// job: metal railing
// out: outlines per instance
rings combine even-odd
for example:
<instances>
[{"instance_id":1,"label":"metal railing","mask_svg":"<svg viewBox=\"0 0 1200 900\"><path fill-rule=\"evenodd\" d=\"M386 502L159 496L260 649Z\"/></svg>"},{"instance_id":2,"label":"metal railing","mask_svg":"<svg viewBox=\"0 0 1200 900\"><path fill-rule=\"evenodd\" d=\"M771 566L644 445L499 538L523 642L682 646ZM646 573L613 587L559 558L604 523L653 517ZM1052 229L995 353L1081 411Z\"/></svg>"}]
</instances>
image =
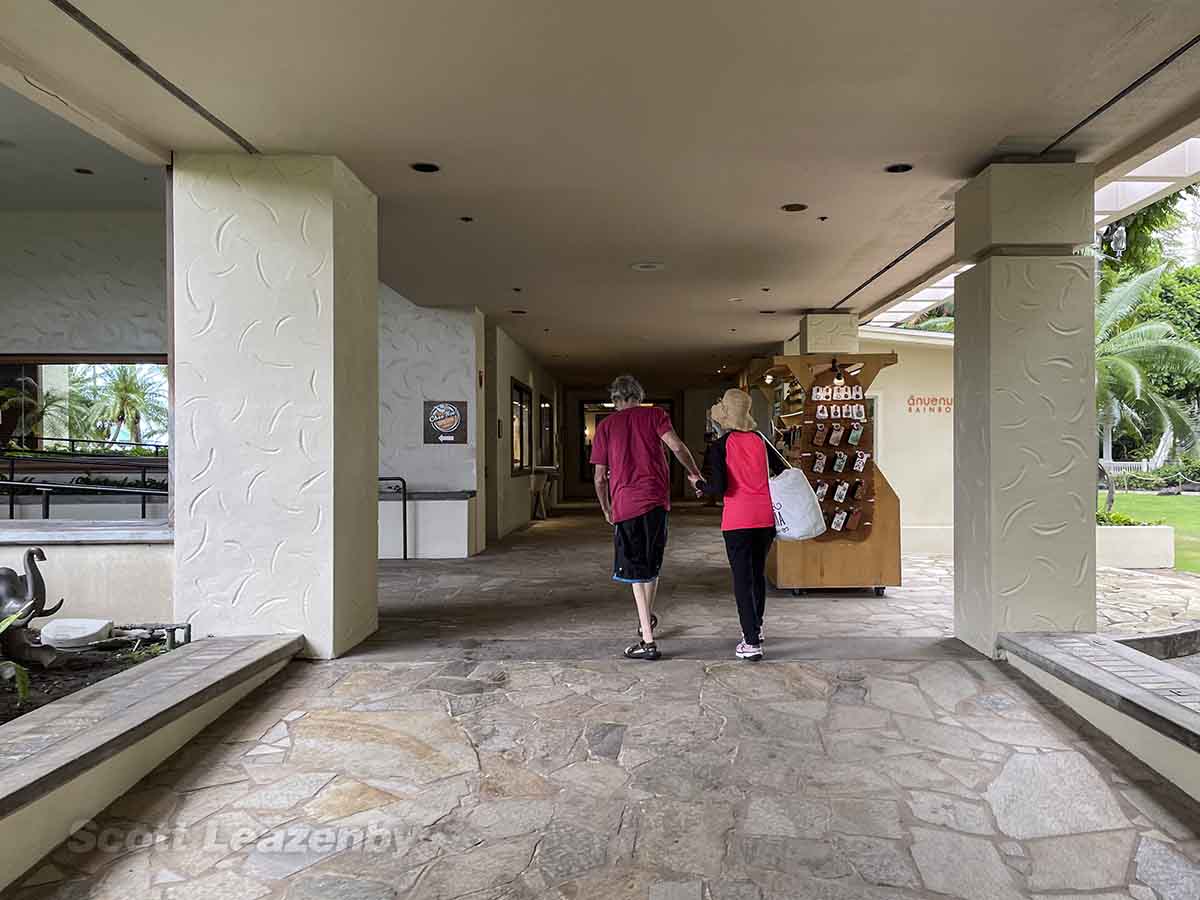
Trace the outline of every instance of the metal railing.
<instances>
[{"instance_id":1,"label":"metal railing","mask_svg":"<svg viewBox=\"0 0 1200 900\"><path fill-rule=\"evenodd\" d=\"M385 487L384 490L401 493L402 513L402 534L403 560L409 560L408 535L408 513L407 509L408 499L408 486L405 478L398 476L380 476L377 480L381 483L396 483L396 487Z\"/></svg>"},{"instance_id":2,"label":"metal railing","mask_svg":"<svg viewBox=\"0 0 1200 900\"><path fill-rule=\"evenodd\" d=\"M8 479L0 481L0 487L9 487L9 519L15 519L15 508L16 488L27 488L42 493L42 519L50 519L51 497L55 491L71 493L121 494L126 495L132 494L141 496L141 518L145 520L147 511L147 498L151 496L167 497L169 492L164 489L145 487L116 487L89 485L73 483L21 481Z\"/></svg>"},{"instance_id":3,"label":"metal railing","mask_svg":"<svg viewBox=\"0 0 1200 900\"><path fill-rule=\"evenodd\" d=\"M156 443L113 440L104 440L41 436L39 440L44 444L48 443L57 444L67 444L70 452L74 452L77 445L100 445L110 447L139 447L150 448L155 456L161 456L166 455L170 445Z\"/></svg>"},{"instance_id":4,"label":"metal railing","mask_svg":"<svg viewBox=\"0 0 1200 900\"><path fill-rule=\"evenodd\" d=\"M21 486L34 487L34 482L17 480L17 462L49 462L86 471L97 468L129 470L140 474L141 488L113 487L104 491L96 490L102 486L81 484L76 481L67 483L43 482L54 486L57 490L74 492L90 490L95 493L141 493L141 518L145 519L147 515L147 498L165 491L148 487L148 473L151 469L162 470L167 467L168 460L166 456L143 457L109 457L96 454L75 455L69 451L17 448L8 448L0 452L0 458L8 459L8 480L2 483L8 485L9 505L9 519L15 519L17 488ZM48 494L44 494L43 503L44 509L48 507Z\"/></svg>"}]
</instances>

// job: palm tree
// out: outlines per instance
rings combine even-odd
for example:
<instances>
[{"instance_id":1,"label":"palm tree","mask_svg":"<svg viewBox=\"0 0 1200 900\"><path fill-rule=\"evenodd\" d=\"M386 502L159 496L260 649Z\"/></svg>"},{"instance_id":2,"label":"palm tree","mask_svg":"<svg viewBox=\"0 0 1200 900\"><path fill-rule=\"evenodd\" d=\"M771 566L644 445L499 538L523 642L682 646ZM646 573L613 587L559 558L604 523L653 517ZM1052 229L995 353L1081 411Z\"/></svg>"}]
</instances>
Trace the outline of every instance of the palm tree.
<instances>
[{"instance_id":1,"label":"palm tree","mask_svg":"<svg viewBox=\"0 0 1200 900\"><path fill-rule=\"evenodd\" d=\"M1164 395L1153 387L1148 376L1155 373L1170 373L1192 378L1200 377L1200 348L1180 338L1170 323L1158 320L1133 323L1133 314L1137 305L1157 284L1166 268L1166 263L1127 280L1102 289L1095 316L1097 418L1103 441L1103 461L1112 462L1112 436L1119 428L1139 435L1152 434L1169 435L1175 446L1191 446L1200 436L1196 421L1187 408L1175 398Z\"/></svg>"},{"instance_id":2,"label":"palm tree","mask_svg":"<svg viewBox=\"0 0 1200 900\"><path fill-rule=\"evenodd\" d=\"M16 387L0 389L0 416L15 412L19 419L11 434L15 438L21 439L66 430L69 416L69 400L67 396L51 389L40 391L36 379L26 376L16 379Z\"/></svg>"},{"instance_id":3,"label":"palm tree","mask_svg":"<svg viewBox=\"0 0 1200 900\"><path fill-rule=\"evenodd\" d=\"M127 430L131 442L140 443L144 437L153 437L166 432L168 416L165 394L165 380L160 373L152 374L146 367L134 365L105 366L100 373L95 398L90 407L90 419L100 428L104 441L113 442L119 440L123 430Z\"/></svg>"}]
</instances>

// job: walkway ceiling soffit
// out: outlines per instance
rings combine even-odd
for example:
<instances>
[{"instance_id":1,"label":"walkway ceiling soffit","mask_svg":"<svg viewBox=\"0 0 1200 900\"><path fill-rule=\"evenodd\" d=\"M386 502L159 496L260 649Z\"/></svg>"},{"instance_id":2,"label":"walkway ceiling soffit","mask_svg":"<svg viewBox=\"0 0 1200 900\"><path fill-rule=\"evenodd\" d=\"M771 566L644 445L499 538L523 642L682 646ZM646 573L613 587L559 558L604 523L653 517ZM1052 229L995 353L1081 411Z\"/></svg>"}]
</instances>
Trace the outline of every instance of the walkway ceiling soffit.
<instances>
[{"instance_id":1,"label":"walkway ceiling soffit","mask_svg":"<svg viewBox=\"0 0 1200 900\"><path fill-rule=\"evenodd\" d=\"M362 4L356 16L328 15L316 0L263 0L236 13L219 4L173 4L170 17L150 16L138 0L76 0L78 8L262 151L337 154L381 196L381 277L413 300L427 306L478 306L555 371L598 372L619 365L711 371L768 349L793 333L799 310L831 307L952 214L953 193L991 159L1042 148L1200 32L1200 4L1160 4L1155 11L1085 0L968 5L952 18L880 1L865 32L861 9L827 8L815 19L806 4L763 3L759 12L665 0L649 10L633 0L564 9L548 0L532 0L526 16L505 15L499 4L427 5ZM84 85L129 135L146 134L148 145L199 151L237 151L228 138L49 2L0 1L0 48L91 112L73 86ZM1080 131L1062 148L1105 165L1147 138L1196 120L1199 47ZM938 286L954 256L949 227L840 307L860 313ZM437 174L420 175L408 167L419 160L442 164ZM886 174L883 167L902 161L915 166L907 175ZM633 271L642 260L663 262L658 271ZM799 201L808 209L785 213L779 207ZM924 42L939 52L912 54Z\"/></svg>"}]
</instances>

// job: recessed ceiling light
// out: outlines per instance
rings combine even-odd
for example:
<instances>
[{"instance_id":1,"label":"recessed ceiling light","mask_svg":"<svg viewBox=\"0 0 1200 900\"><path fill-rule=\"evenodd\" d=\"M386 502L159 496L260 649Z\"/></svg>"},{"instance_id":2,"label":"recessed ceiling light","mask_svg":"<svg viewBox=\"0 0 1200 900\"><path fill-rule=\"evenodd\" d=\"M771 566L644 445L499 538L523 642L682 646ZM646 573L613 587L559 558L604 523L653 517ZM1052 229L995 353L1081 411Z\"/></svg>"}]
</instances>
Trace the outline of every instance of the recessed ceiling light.
<instances>
[{"instance_id":1,"label":"recessed ceiling light","mask_svg":"<svg viewBox=\"0 0 1200 900\"><path fill-rule=\"evenodd\" d=\"M817 221L823 222L828 221L829 217L830 216L819 216Z\"/></svg>"},{"instance_id":2,"label":"recessed ceiling light","mask_svg":"<svg viewBox=\"0 0 1200 900\"><path fill-rule=\"evenodd\" d=\"M520 287L513 287L511 290L515 293L521 293L524 289Z\"/></svg>"},{"instance_id":3,"label":"recessed ceiling light","mask_svg":"<svg viewBox=\"0 0 1200 900\"><path fill-rule=\"evenodd\" d=\"M525 309L511 309L510 312L513 315L522 316L527 314L529 312Z\"/></svg>"},{"instance_id":4,"label":"recessed ceiling light","mask_svg":"<svg viewBox=\"0 0 1200 900\"><path fill-rule=\"evenodd\" d=\"M428 162L418 162L410 164L410 168L414 171L421 173L434 173L439 172L441 168L439 164Z\"/></svg>"},{"instance_id":5,"label":"recessed ceiling light","mask_svg":"<svg viewBox=\"0 0 1200 900\"><path fill-rule=\"evenodd\" d=\"M95 175L94 170L88 168L78 167L74 169L75 173L83 175Z\"/></svg>"},{"instance_id":6,"label":"recessed ceiling light","mask_svg":"<svg viewBox=\"0 0 1200 900\"><path fill-rule=\"evenodd\" d=\"M459 222L467 223L471 223L475 221L474 217L470 216L463 216L459 218Z\"/></svg>"},{"instance_id":7,"label":"recessed ceiling light","mask_svg":"<svg viewBox=\"0 0 1200 900\"><path fill-rule=\"evenodd\" d=\"M734 303L740 303L744 302L744 298L738 297L729 298L729 302Z\"/></svg>"},{"instance_id":8,"label":"recessed ceiling light","mask_svg":"<svg viewBox=\"0 0 1200 900\"><path fill-rule=\"evenodd\" d=\"M737 331L737 329L735 328L731 328L730 331L732 333L736 333Z\"/></svg>"},{"instance_id":9,"label":"recessed ceiling light","mask_svg":"<svg viewBox=\"0 0 1200 900\"><path fill-rule=\"evenodd\" d=\"M808 205L803 203L788 203L781 206L780 209L787 212L801 212L808 209Z\"/></svg>"},{"instance_id":10,"label":"recessed ceiling light","mask_svg":"<svg viewBox=\"0 0 1200 900\"><path fill-rule=\"evenodd\" d=\"M665 267L664 263L657 261L640 261L631 264L630 268L635 271L642 272L653 272L663 270Z\"/></svg>"},{"instance_id":11,"label":"recessed ceiling light","mask_svg":"<svg viewBox=\"0 0 1200 900\"><path fill-rule=\"evenodd\" d=\"M762 293L763 292L768 292L772 289L769 287L765 287L765 286L761 288Z\"/></svg>"},{"instance_id":12,"label":"recessed ceiling light","mask_svg":"<svg viewBox=\"0 0 1200 900\"><path fill-rule=\"evenodd\" d=\"M773 309L765 309L759 311L761 315L775 315L777 311Z\"/></svg>"},{"instance_id":13,"label":"recessed ceiling light","mask_svg":"<svg viewBox=\"0 0 1200 900\"><path fill-rule=\"evenodd\" d=\"M905 163L894 163L885 167L886 172L894 174L900 174L912 171L913 167L911 164Z\"/></svg>"}]
</instances>

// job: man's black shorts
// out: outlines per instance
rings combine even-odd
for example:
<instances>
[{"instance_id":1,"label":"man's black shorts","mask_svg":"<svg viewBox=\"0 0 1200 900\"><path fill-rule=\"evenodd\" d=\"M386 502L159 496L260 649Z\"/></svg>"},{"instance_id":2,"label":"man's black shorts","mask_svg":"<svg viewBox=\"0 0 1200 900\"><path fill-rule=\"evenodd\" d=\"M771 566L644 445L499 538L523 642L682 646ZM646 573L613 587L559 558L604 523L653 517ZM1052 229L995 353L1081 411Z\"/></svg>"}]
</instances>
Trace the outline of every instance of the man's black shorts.
<instances>
[{"instance_id":1,"label":"man's black shorts","mask_svg":"<svg viewBox=\"0 0 1200 900\"><path fill-rule=\"evenodd\" d=\"M635 518L616 523L614 530L614 543L615 555L613 580L626 583L648 583L658 578L662 566L668 535L668 512L662 507L657 507Z\"/></svg>"}]
</instances>

